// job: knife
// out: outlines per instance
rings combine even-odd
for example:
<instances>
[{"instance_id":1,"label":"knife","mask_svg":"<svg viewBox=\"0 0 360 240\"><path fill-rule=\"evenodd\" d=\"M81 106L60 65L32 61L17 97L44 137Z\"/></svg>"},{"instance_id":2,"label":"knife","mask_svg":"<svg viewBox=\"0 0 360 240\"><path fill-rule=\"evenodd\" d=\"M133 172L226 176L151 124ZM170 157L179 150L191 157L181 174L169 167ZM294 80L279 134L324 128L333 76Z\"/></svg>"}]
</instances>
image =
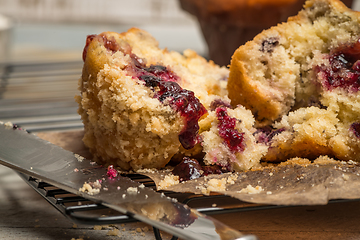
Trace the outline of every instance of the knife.
<instances>
[{"instance_id":1,"label":"knife","mask_svg":"<svg viewBox=\"0 0 360 240\"><path fill-rule=\"evenodd\" d=\"M9 123L0 125L0 164L37 178L50 184L108 207L181 238L199 240L215 239L228 240L257 240L255 235L245 235L216 220L170 198L126 177L118 175L108 176L107 169L64 149L40 138L33 134L18 128L14 125Z\"/></svg>"}]
</instances>

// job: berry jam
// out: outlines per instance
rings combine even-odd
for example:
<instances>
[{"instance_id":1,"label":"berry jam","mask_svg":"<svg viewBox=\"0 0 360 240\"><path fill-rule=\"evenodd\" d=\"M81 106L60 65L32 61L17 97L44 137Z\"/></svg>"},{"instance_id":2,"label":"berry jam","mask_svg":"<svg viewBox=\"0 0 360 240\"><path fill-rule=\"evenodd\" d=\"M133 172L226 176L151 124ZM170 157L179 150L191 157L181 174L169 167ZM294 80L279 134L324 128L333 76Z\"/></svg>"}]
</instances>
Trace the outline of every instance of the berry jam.
<instances>
[{"instance_id":1,"label":"berry jam","mask_svg":"<svg viewBox=\"0 0 360 240\"><path fill-rule=\"evenodd\" d=\"M350 131L352 131L356 137L360 139L360 123L358 122L354 122L356 123L352 123L350 127Z\"/></svg>"},{"instance_id":2,"label":"berry jam","mask_svg":"<svg viewBox=\"0 0 360 240\"><path fill-rule=\"evenodd\" d=\"M186 157L184 157L183 161L176 166L175 167L172 172L175 175L179 176L179 180L180 182L198 178L202 175L201 171L202 169L198 161L197 160Z\"/></svg>"},{"instance_id":3,"label":"berry jam","mask_svg":"<svg viewBox=\"0 0 360 240\"><path fill-rule=\"evenodd\" d=\"M205 108L195 96L193 92L185 89L182 89L178 83L176 83L180 78L166 67L158 65L151 65L150 67L146 67L139 63L137 59L133 62L137 62L129 72L139 79L144 81L146 86L150 88L155 92L154 97L163 103L169 105L185 119L185 125L179 136L179 141L185 149L190 149L194 147L197 142L197 136L199 128L198 121L207 111Z\"/></svg>"},{"instance_id":4,"label":"berry jam","mask_svg":"<svg viewBox=\"0 0 360 240\"><path fill-rule=\"evenodd\" d=\"M86 39L86 43L84 49L83 48L83 52L82 56L84 62L85 61L87 53L87 52L89 45L96 36L97 35L88 35Z\"/></svg>"},{"instance_id":5,"label":"berry jam","mask_svg":"<svg viewBox=\"0 0 360 240\"><path fill-rule=\"evenodd\" d=\"M360 39L354 43L350 44L344 44L333 50L329 53L329 57L330 67L322 65L316 67L315 70L319 75L323 86L328 90L332 90L336 88L342 88L350 92L355 92L359 91L360 87Z\"/></svg>"},{"instance_id":6,"label":"berry jam","mask_svg":"<svg viewBox=\"0 0 360 240\"><path fill-rule=\"evenodd\" d=\"M240 152L244 150L245 146L243 140L244 142L244 133L239 133L237 129L236 128L237 119L229 116L225 107L220 107L216 109L216 115L219 122L218 126L219 134L224 140L229 149L233 152Z\"/></svg>"},{"instance_id":7,"label":"berry jam","mask_svg":"<svg viewBox=\"0 0 360 240\"><path fill-rule=\"evenodd\" d=\"M210 174L220 174L230 172L232 172L232 168L231 165L224 166L214 165L204 165L206 166L202 166L203 173L202 175L206 176Z\"/></svg>"},{"instance_id":8,"label":"berry jam","mask_svg":"<svg viewBox=\"0 0 360 240\"><path fill-rule=\"evenodd\" d=\"M269 145L273 137L282 132L285 131L285 128L275 129L269 126L265 127L264 127L257 130L254 135L257 136L257 142L266 144Z\"/></svg>"},{"instance_id":9,"label":"berry jam","mask_svg":"<svg viewBox=\"0 0 360 240\"><path fill-rule=\"evenodd\" d=\"M117 170L115 169L114 169L113 165L109 165L107 169L107 176L111 178L116 178L118 174Z\"/></svg>"},{"instance_id":10,"label":"berry jam","mask_svg":"<svg viewBox=\"0 0 360 240\"><path fill-rule=\"evenodd\" d=\"M216 99L212 101L210 105L210 110L214 111L216 108L224 106L222 107L230 108L231 110L232 106L230 104L230 103L223 101L225 100L220 99Z\"/></svg>"},{"instance_id":11,"label":"berry jam","mask_svg":"<svg viewBox=\"0 0 360 240\"><path fill-rule=\"evenodd\" d=\"M269 53L273 52L274 48L279 45L279 39L276 37L271 37L269 38L264 40L261 45L260 50L261 52L265 52Z\"/></svg>"},{"instance_id":12,"label":"berry jam","mask_svg":"<svg viewBox=\"0 0 360 240\"><path fill-rule=\"evenodd\" d=\"M95 38L102 42L105 48L113 53L114 53L120 50L127 53L128 52L117 43L114 37L107 38L106 36L101 34L100 35L96 35L95 34L91 35L88 35L87 37L85 46L83 52L83 61L85 61L87 53L88 48L90 44L93 40Z\"/></svg>"},{"instance_id":13,"label":"berry jam","mask_svg":"<svg viewBox=\"0 0 360 240\"><path fill-rule=\"evenodd\" d=\"M232 171L230 166L222 167L217 165L207 166L209 165L203 166L195 159L187 158L189 157L184 157L182 162L175 166L172 172L172 174L179 176L179 180L180 182L194 179L198 178L202 176L206 176L210 174L220 174Z\"/></svg>"}]
</instances>

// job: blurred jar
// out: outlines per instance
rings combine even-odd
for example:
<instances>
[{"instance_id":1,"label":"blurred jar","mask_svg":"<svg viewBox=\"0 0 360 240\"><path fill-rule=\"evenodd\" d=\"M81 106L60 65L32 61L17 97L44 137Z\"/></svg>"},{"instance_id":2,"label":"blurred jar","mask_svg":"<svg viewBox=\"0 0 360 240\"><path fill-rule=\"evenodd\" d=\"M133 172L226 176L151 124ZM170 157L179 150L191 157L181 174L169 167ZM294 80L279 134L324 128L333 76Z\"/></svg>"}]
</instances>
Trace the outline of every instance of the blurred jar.
<instances>
[{"instance_id":1,"label":"blurred jar","mask_svg":"<svg viewBox=\"0 0 360 240\"><path fill-rule=\"evenodd\" d=\"M286 21L289 16L295 15L301 10L305 0L179 0L182 9L197 17L202 32L208 47L209 58L219 65L226 65L230 64L230 60L232 55L237 48L253 38L263 30L282 22ZM349 7L351 7L353 0L342 0Z\"/></svg>"}]
</instances>

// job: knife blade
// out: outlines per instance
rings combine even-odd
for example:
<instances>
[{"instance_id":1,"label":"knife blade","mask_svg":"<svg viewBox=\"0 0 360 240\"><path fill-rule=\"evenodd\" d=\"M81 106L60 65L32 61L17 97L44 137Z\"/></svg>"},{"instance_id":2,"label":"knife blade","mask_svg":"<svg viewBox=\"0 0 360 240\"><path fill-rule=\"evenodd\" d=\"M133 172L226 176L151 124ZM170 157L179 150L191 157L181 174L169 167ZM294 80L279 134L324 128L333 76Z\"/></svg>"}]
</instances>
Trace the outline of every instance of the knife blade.
<instances>
[{"instance_id":1,"label":"knife blade","mask_svg":"<svg viewBox=\"0 0 360 240\"><path fill-rule=\"evenodd\" d=\"M203 240L212 239L231 240L235 239L242 240L257 240L255 235L245 235L234 229L181 203L149 188L124 176L108 176L106 168L98 165L73 153L40 138L33 134L17 128L10 124L0 124L0 164L37 178L55 186L108 207L181 238L186 239ZM83 186L94 186L89 188Z\"/></svg>"}]
</instances>

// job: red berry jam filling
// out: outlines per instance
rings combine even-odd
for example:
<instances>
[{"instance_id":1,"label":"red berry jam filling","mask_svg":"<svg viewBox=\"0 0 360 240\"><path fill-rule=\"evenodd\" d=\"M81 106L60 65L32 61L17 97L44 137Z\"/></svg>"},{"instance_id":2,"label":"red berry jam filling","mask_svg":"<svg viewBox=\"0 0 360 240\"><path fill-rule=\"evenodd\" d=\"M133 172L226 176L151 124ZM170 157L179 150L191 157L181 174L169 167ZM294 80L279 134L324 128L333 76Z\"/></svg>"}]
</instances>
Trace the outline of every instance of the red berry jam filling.
<instances>
[{"instance_id":1,"label":"red berry jam filling","mask_svg":"<svg viewBox=\"0 0 360 240\"><path fill-rule=\"evenodd\" d=\"M193 159L188 157L184 157L182 162L175 166L172 172L172 174L179 176L179 181L181 182L190 180L198 178L202 176L206 176L210 174L220 174L232 171L231 166L222 167L217 165L208 166L208 165L204 166L199 163L196 159Z\"/></svg>"},{"instance_id":2,"label":"red berry jam filling","mask_svg":"<svg viewBox=\"0 0 360 240\"><path fill-rule=\"evenodd\" d=\"M352 123L350 127L350 131L352 131L356 137L360 139L360 122L354 122L356 123Z\"/></svg>"},{"instance_id":3,"label":"red berry jam filling","mask_svg":"<svg viewBox=\"0 0 360 240\"><path fill-rule=\"evenodd\" d=\"M269 126L267 126L262 128L261 128L257 130L254 134L256 136L258 144L259 143L263 143L269 145L273 137L282 132L285 131L285 128L275 129Z\"/></svg>"},{"instance_id":4,"label":"red berry jam filling","mask_svg":"<svg viewBox=\"0 0 360 240\"><path fill-rule=\"evenodd\" d=\"M197 135L199 128L198 121L207 111L205 108L195 96L193 92L181 88L179 84L173 81L178 79L178 77L169 71L166 67L158 66L151 66L148 68L143 68L147 73L137 77L145 82L145 86L149 87L155 91L154 97L160 101L171 106L175 111L180 112L180 115L185 118L185 124L184 128L179 135L179 139L183 147L187 149L194 147L197 142ZM159 71L151 71L155 68L159 68Z\"/></svg>"},{"instance_id":5,"label":"red berry jam filling","mask_svg":"<svg viewBox=\"0 0 360 240\"><path fill-rule=\"evenodd\" d=\"M225 142L228 148L233 152L240 152L244 150L245 149L244 138L244 133L240 133L236 128L237 119L229 116L225 107L220 107L216 109L216 115L219 122L218 124L219 136L224 139Z\"/></svg>"},{"instance_id":6,"label":"red berry jam filling","mask_svg":"<svg viewBox=\"0 0 360 240\"><path fill-rule=\"evenodd\" d=\"M103 43L106 48L113 53L117 51L120 51L131 56L132 64L128 65L125 69L130 76L142 80L146 86L150 88L155 92L154 97L163 103L170 106L182 116L185 120L185 125L179 136L179 141L185 149L192 149L198 141L198 129L199 131L198 121L207 111L205 108L195 96L193 92L188 90L182 89L177 82L181 79L167 67L160 65L152 65L148 67L146 66L146 62L131 52L130 46L121 46L116 42L114 38L107 38L103 35L90 35L87 39L83 54L84 61L87 53L87 49L91 41L97 36Z\"/></svg>"},{"instance_id":7,"label":"red berry jam filling","mask_svg":"<svg viewBox=\"0 0 360 240\"><path fill-rule=\"evenodd\" d=\"M84 62L85 61L87 53L87 52L89 45L96 36L97 35L88 35L86 39L86 43L84 49L83 48L83 52L82 56Z\"/></svg>"},{"instance_id":8,"label":"red berry jam filling","mask_svg":"<svg viewBox=\"0 0 360 240\"><path fill-rule=\"evenodd\" d=\"M92 34L94 35L88 35L87 37L85 46L83 50L83 61L85 61L89 45L94 40L92 39L97 38L99 42L102 42L105 48L113 53L114 53L120 50L126 54L130 54L131 52L131 50L129 46L120 46L116 41L114 37L106 38L108 37L102 34L98 35Z\"/></svg>"},{"instance_id":9,"label":"red berry jam filling","mask_svg":"<svg viewBox=\"0 0 360 240\"><path fill-rule=\"evenodd\" d=\"M328 90L332 90L336 88L342 88L350 92L355 92L359 91L360 87L360 39L354 43L350 44L344 44L336 48L330 52L328 58L329 58L330 66L320 65L315 68L315 72L317 72L323 86Z\"/></svg>"},{"instance_id":10,"label":"red berry jam filling","mask_svg":"<svg viewBox=\"0 0 360 240\"><path fill-rule=\"evenodd\" d=\"M231 109L232 107L229 102L225 102L224 100L220 99L216 99L212 101L210 105L210 110L214 111L215 109L216 111L216 108L224 106L223 107L229 108Z\"/></svg>"}]
</instances>

